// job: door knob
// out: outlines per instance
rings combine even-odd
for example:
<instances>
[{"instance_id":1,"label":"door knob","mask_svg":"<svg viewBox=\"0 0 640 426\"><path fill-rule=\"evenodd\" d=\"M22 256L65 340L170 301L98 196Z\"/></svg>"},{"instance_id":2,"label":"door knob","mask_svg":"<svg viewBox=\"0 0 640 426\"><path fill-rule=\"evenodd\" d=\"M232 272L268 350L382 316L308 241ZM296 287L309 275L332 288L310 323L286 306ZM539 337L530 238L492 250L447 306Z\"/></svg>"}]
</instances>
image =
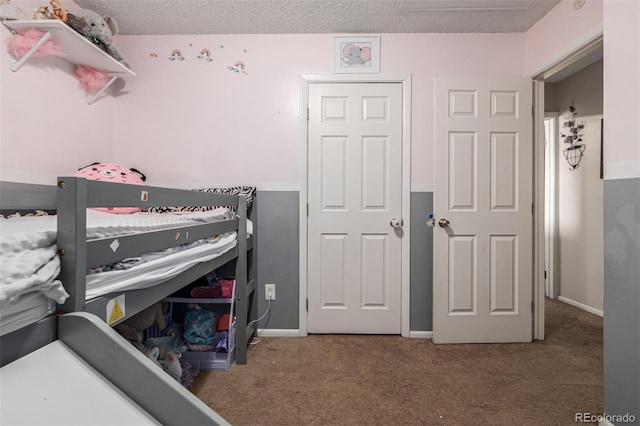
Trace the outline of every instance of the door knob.
<instances>
[{"instance_id":1,"label":"door knob","mask_svg":"<svg viewBox=\"0 0 640 426\"><path fill-rule=\"evenodd\" d=\"M391 227L395 229L400 228L403 226L403 223L401 219L392 218L390 221L390 223Z\"/></svg>"},{"instance_id":2,"label":"door knob","mask_svg":"<svg viewBox=\"0 0 640 426\"><path fill-rule=\"evenodd\" d=\"M438 223L440 227L444 228L449 226L450 224L449 220L445 219L447 218L441 218Z\"/></svg>"}]
</instances>

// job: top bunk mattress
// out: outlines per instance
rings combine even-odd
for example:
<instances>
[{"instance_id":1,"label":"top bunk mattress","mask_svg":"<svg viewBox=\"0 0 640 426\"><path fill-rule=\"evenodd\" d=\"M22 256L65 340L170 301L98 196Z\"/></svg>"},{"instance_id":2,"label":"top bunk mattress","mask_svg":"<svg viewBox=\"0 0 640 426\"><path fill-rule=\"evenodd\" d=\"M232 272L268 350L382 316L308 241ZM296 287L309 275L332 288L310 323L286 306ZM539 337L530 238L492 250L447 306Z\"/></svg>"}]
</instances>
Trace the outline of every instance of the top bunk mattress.
<instances>
[{"instance_id":1,"label":"top bunk mattress","mask_svg":"<svg viewBox=\"0 0 640 426\"><path fill-rule=\"evenodd\" d=\"M60 282L55 279L60 271L60 262L57 251L56 240L57 216L51 215L35 217L21 217L0 220L0 312L18 300L22 294L35 291L40 292L59 303L63 303L68 296ZM176 275L199 261L207 261L222 254L235 246L236 232L226 234L199 242L188 247L163 250L141 257L140 265L126 270L106 270L91 271L87 283L87 298L94 298L112 291L152 286ZM107 238L153 231L194 224L217 222L231 219L235 216L230 209L223 207L203 212L190 212L114 214L87 210L87 239ZM247 233L252 234L252 224L247 220ZM147 278L141 278L137 275L149 274ZM167 258L163 266L161 258Z\"/></svg>"}]
</instances>

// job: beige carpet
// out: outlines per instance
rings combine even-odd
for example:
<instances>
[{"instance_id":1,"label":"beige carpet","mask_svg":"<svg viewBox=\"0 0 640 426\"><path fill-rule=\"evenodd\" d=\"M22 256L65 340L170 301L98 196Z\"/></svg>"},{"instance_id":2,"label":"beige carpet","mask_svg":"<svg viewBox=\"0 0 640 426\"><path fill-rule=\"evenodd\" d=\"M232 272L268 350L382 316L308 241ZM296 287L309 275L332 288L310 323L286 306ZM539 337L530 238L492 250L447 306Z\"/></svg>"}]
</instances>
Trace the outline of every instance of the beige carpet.
<instances>
[{"instance_id":1,"label":"beige carpet","mask_svg":"<svg viewBox=\"0 0 640 426\"><path fill-rule=\"evenodd\" d=\"M557 301L547 300L546 317L546 340L523 344L434 345L431 340L402 338L398 336L314 335L303 338L261 338L258 344L250 347L247 366L235 365L227 372L202 371L191 390L233 425L574 425L575 412L603 413L602 318Z\"/></svg>"}]
</instances>

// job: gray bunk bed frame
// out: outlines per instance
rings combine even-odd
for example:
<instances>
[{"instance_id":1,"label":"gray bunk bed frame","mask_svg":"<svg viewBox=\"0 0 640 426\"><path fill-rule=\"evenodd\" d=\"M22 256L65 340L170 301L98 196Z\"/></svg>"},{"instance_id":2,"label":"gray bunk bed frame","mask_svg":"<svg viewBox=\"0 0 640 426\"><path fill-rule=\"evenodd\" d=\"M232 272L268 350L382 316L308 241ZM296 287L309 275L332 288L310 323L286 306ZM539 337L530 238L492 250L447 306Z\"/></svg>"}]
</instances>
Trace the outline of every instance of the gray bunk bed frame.
<instances>
[{"instance_id":1,"label":"gray bunk bed frame","mask_svg":"<svg viewBox=\"0 0 640 426\"><path fill-rule=\"evenodd\" d=\"M236 363L242 365L247 363L247 350L249 342L255 332L255 323L249 325L251 318L255 318L257 311L254 294L256 283L254 236L247 237L246 227L247 215L246 199L241 196L98 181L69 176L57 178L57 241L62 267L60 278L70 296L62 307L64 312L90 312L104 319L109 301L122 294L126 297L126 315L109 325L116 325L210 272L235 260L235 269ZM237 229L237 245L233 249L210 261L197 264L178 276L158 285L146 289L115 292L86 302L86 272L88 268L104 265L126 258L190 242ZM166 206L235 206L238 218L221 222L179 227L117 237L119 246L117 253L109 247L115 238L101 238L88 241L86 237L86 209L94 207L161 207Z\"/></svg>"},{"instance_id":2,"label":"gray bunk bed frame","mask_svg":"<svg viewBox=\"0 0 640 426\"><path fill-rule=\"evenodd\" d=\"M254 326L247 326L250 318L257 316L254 298L256 254L254 237L247 238L246 227L247 211L244 197L183 190L92 181L76 177L60 177L56 186L7 182L0 182L0 209L4 213L40 209L57 213L57 242L62 265L60 278L71 296L58 312L20 329L0 337L0 367L25 361L37 351L46 349L53 343L61 342L161 424L228 424L225 420L149 361L146 357L117 334L104 320L108 299L126 293L126 315L114 325L189 284L207 273L235 260L236 282L236 363L247 363L247 345L255 330ZM230 230L237 230L238 240L235 248L214 260L196 265L180 275L161 284L147 289L118 292L88 301L85 297L87 267L97 266L131 256L192 241ZM86 240L86 209L91 207L168 206L237 206L237 219L222 222L175 228L119 237L120 247L116 256L108 246L114 238ZM185 237L176 242L176 231Z\"/></svg>"}]
</instances>

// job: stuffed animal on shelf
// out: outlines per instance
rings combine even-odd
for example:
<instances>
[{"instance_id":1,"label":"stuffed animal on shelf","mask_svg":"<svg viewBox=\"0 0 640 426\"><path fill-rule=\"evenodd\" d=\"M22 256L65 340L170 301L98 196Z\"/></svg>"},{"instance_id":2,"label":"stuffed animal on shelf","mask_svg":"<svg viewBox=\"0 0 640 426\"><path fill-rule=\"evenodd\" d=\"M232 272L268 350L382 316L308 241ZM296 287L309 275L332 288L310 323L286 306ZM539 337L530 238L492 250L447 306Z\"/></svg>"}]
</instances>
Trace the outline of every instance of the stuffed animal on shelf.
<instances>
[{"instance_id":1,"label":"stuffed animal on shelf","mask_svg":"<svg viewBox=\"0 0 640 426\"><path fill-rule=\"evenodd\" d=\"M90 41L99 47L108 54L128 68L129 64L113 44L113 36L118 34L118 29L117 22L112 17L108 16L103 17L98 13L88 9L80 9L75 13L67 13L68 20L67 24Z\"/></svg>"},{"instance_id":2,"label":"stuffed animal on shelf","mask_svg":"<svg viewBox=\"0 0 640 426\"><path fill-rule=\"evenodd\" d=\"M157 302L130 318L118 324L114 327L117 332L127 339L142 352L144 348L143 342L144 334L144 330L155 323L160 330L165 329L167 325L163 310L163 306L162 302Z\"/></svg>"},{"instance_id":3,"label":"stuffed animal on shelf","mask_svg":"<svg viewBox=\"0 0 640 426\"><path fill-rule=\"evenodd\" d=\"M50 19L50 14L49 10L47 6L41 6L36 9L35 10L32 19L35 20L46 20Z\"/></svg>"},{"instance_id":4,"label":"stuffed animal on shelf","mask_svg":"<svg viewBox=\"0 0 640 426\"><path fill-rule=\"evenodd\" d=\"M10 4L9 0L0 0L0 20L22 20L27 19L25 12L17 6L13 4Z\"/></svg>"}]
</instances>

